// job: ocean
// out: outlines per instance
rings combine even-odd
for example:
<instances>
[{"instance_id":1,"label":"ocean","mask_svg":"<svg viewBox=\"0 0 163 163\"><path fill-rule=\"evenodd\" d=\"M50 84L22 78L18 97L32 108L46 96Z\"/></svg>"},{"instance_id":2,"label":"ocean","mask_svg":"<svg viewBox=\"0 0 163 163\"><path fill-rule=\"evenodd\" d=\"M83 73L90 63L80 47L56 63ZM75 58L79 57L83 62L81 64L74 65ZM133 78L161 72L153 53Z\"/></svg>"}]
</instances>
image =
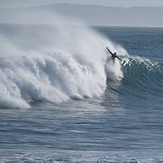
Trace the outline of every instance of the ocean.
<instances>
[{"instance_id":1,"label":"ocean","mask_svg":"<svg viewBox=\"0 0 163 163\"><path fill-rule=\"evenodd\" d=\"M163 28L145 27L116 27L98 26L36 25L0 24L0 105L0 163L91 163L159 163L163 162L163 56ZM117 59L113 60L106 47L117 54L123 61Z\"/></svg>"}]
</instances>

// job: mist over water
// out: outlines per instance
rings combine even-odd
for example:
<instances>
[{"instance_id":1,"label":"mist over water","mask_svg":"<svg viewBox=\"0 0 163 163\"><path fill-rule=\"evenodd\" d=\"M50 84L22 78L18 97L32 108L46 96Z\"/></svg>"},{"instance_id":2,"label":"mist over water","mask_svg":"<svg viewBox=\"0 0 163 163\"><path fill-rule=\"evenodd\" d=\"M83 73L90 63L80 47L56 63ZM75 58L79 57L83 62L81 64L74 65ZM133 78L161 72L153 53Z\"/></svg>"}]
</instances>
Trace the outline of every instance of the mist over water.
<instances>
[{"instance_id":1,"label":"mist over water","mask_svg":"<svg viewBox=\"0 0 163 163\"><path fill-rule=\"evenodd\" d=\"M38 15L31 15L31 24L30 17L22 22L18 22L15 24L0 24L0 121L0 162L70 162L74 163L79 162L144 162L159 163L163 161L162 156L163 142L162 144L163 126L162 111L163 83L163 66L162 47L163 29L149 28L113 27L105 27L85 26L83 22L78 22L62 16L56 17L48 17L42 13L34 23ZM112 52L116 52L123 61L116 60L112 60L111 56L106 49L106 45ZM44 23L40 18L44 19L45 17L53 23ZM129 56L125 50L128 50ZM109 39L110 37L114 42Z\"/></svg>"},{"instance_id":2,"label":"mist over water","mask_svg":"<svg viewBox=\"0 0 163 163\"><path fill-rule=\"evenodd\" d=\"M118 60L113 62L105 47L107 46L113 51L119 52L121 55L125 55L126 51L122 47L115 44L103 36L84 24L80 25L65 25L63 16L59 23L59 17L58 19L59 25L26 25L0 24L0 39L2 43L1 45L0 58L0 74L1 78L0 85L1 89L0 102L0 107L17 107L22 108L30 107L30 102L35 101L40 101L61 102L71 99L82 99L86 97L100 97L105 90L107 77L113 80L119 80L124 77ZM68 22L67 18L65 22Z\"/></svg>"}]
</instances>

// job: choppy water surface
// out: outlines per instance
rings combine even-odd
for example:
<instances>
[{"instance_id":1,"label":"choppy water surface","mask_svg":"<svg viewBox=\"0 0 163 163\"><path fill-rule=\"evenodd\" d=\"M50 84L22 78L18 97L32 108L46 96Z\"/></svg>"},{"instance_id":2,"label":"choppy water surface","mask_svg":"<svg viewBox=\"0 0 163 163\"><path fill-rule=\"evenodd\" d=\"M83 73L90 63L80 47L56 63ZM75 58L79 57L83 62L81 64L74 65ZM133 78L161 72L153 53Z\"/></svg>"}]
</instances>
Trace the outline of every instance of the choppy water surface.
<instances>
[{"instance_id":1,"label":"choppy water surface","mask_svg":"<svg viewBox=\"0 0 163 163\"><path fill-rule=\"evenodd\" d=\"M163 162L163 121L162 117L163 113L162 105L163 89L163 57L162 52L163 29L157 28L122 28L100 27L93 27L93 31L86 28L78 30L67 29L69 34L73 36L73 40L71 43L68 35L62 32L56 37L65 40L58 43L51 35L56 35L56 28L50 27L29 26L5 25L1 25L0 28L1 39L4 45L1 51L0 69L1 77L0 86L1 90L0 101L0 162L133 162ZM122 60L113 62L109 54L104 47L108 46L113 51L117 51ZM35 39L27 44L27 40L31 38L35 32ZM85 41L83 34L88 35ZM50 41L46 45L44 39ZM78 40L75 44L74 40ZM70 43L68 47L66 43Z\"/></svg>"}]
</instances>

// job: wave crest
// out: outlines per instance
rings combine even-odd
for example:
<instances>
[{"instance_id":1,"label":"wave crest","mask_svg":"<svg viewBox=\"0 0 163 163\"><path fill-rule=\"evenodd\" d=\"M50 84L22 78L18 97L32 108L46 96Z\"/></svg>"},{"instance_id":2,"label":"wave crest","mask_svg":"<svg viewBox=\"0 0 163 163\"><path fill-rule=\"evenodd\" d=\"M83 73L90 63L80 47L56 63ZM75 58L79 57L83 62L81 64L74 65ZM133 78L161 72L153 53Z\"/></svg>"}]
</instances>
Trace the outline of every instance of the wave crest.
<instances>
[{"instance_id":1,"label":"wave crest","mask_svg":"<svg viewBox=\"0 0 163 163\"><path fill-rule=\"evenodd\" d=\"M1 78L0 85L1 89L0 102L0 107L30 107L30 102L37 100L55 102L62 102L71 99L81 99L85 97L98 97L103 93L106 87L106 78L108 77L112 79L118 79L123 76L120 64L117 60L115 64L109 61L111 58L104 47L108 46L114 49L112 42L94 31L86 27L72 27L68 26L60 27L35 26L23 25L3 25L4 28L0 27L1 40L7 47L11 45L12 49L14 48L13 54L9 48L5 48L1 53L0 66L0 72ZM7 56L4 57L6 51ZM110 74L107 72L111 70ZM6 42L3 42L4 38Z\"/></svg>"}]
</instances>

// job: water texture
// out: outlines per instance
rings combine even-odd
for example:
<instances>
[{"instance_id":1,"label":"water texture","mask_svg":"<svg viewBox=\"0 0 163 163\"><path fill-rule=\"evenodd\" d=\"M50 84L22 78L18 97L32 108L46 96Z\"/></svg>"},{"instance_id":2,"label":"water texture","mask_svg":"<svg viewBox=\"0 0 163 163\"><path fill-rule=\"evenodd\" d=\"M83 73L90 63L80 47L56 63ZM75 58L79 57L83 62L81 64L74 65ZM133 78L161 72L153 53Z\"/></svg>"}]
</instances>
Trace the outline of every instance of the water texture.
<instances>
[{"instance_id":1,"label":"water texture","mask_svg":"<svg viewBox=\"0 0 163 163\"><path fill-rule=\"evenodd\" d=\"M163 147L163 122L162 118L163 112L163 52L162 48L163 32L163 28L148 28L108 27L64 26L22 25L0 24L0 37L1 41L0 50L0 115L0 162L54 162L65 163L70 162L74 163L81 162L122 162L133 163L144 162L157 163L163 162L163 157L162 153ZM117 60L113 61L110 55L106 49L106 45L112 51L118 54L122 61Z\"/></svg>"}]
</instances>

